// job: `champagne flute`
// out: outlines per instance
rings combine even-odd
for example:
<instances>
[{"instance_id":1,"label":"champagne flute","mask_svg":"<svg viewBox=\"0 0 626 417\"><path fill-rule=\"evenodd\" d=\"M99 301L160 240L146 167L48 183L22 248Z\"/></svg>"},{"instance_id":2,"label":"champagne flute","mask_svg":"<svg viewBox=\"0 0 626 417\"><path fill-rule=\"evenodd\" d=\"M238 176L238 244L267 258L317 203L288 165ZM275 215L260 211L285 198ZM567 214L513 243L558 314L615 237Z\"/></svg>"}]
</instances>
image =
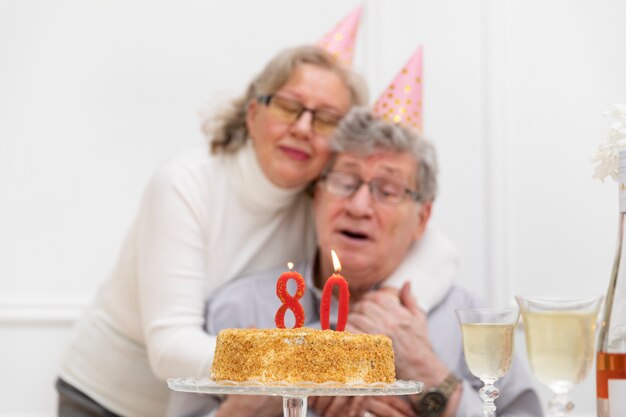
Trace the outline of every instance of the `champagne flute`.
<instances>
[{"instance_id":1,"label":"champagne flute","mask_svg":"<svg viewBox=\"0 0 626 417\"><path fill-rule=\"evenodd\" d=\"M531 369L538 380L549 387L553 394L549 404L549 416L554 417L567 417L575 405L568 399L568 393L574 384L578 383L584 379L592 365L595 353L594 343L598 312L601 304L602 296L579 299L532 297L517 296L516 298L521 310L525 331L527 352Z\"/></svg>"},{"instance_id":2,"label":"champagne flute","mask_svg":"<svg viewBox=\"0 0 626 417\"><path fill-rule=\"evenodd\" d=\"M484 417L495 417L496 407L494 401L499 395L499 391L494 385L495 381L505 375L510 369L513 357L514 335L519 316L519 309L503 309L485 308L481 309L465 309L455 310L461 327L465 360L470 371L482 381L484 386L478 391L483 402L483 411Z\"/></svg>"}]
</instances>

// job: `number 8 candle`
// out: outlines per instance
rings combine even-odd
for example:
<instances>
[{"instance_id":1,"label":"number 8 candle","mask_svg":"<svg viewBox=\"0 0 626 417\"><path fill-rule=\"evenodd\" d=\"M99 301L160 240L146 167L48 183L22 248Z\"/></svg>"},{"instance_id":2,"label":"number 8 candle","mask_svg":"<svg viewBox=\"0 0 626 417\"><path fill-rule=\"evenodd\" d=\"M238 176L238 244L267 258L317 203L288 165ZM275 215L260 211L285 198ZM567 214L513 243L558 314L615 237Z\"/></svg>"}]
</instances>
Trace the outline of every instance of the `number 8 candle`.
<instances>
[{"instance_id":1,"label":"number 8 candle","mask_svg":"<svg viewBox=\"0 0 626 417\"><path fill-rule=\"evenodd\" d=\"M339 288L339 299L338 314L336 330L339 331L343 331L346 325L349 308L349 293L348 284L344 277L340 275L341 265L337 256L333 249L331 250L331 254L335 271L335 273L329 277L324 286L321 300L320 313L321 326L323 330L329 329L329 321L332 291L333 288L336 284Z\"/></svg>"},{"instance_id":2,"label":"number 8 candle","mask_svg":"<svg viewBox=\"0 0 626 417\"><path fill-rule=\"evenodd\" d=\"M288 262L289 272L284 272L279 278L276 287L276 294L283 304L280 307L277 311L275 317L275 323L278 328L285 328L285 324L284 321L286 310L289 309L293 312L295 319L294 329L304 326L305 315L303 307L299 301L304 294L305 288L306 286L303 278L297 271L292 271L293 263ZM295 294L292 296L287 290L287 282L291 279L296 280L297 288Z\"/></svg>"}]
</instances>

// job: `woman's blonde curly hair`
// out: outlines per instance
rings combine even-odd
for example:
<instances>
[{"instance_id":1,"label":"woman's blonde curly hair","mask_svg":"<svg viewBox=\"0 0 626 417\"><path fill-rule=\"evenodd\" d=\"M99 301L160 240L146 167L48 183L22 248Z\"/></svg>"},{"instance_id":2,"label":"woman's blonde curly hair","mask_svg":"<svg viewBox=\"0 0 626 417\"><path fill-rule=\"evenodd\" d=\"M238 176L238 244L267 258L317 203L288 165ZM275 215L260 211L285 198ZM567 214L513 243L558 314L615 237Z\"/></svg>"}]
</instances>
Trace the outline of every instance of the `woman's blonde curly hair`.
<instances>
[{"instance_id":1,"label":"woman's blonde curly hair","mask_svg":"<svg viewBox=\"0 0 626 417\"><path fill-rule=\"evenodd\" d=\"M315 46L301 46L282 51L271 60L249 85L244 95L234 100L215 116L206 120L203 124L202 129L211 142L211 152L215 154L220 153L233 153L242 147L248 139L249 135L246 122L247 107L249 102L260 96L272 94L283 86L290 78L299 65L310 64L336 73L345 84L350 92L352 105L366 105L368 100L367 88L362 78L351 70L341 65L334 57L324 50Z\"/></svg>"}]
</instances>

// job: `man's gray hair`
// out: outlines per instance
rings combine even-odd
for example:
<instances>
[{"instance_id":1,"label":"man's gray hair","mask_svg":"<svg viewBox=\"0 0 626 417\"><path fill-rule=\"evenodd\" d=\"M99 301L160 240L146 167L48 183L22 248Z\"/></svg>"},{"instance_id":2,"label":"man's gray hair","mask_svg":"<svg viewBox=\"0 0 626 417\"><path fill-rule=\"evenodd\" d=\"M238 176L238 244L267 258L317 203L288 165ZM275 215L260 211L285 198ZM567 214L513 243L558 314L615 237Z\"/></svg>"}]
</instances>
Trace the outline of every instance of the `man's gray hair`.
<instances>
[{"instance_id":1,"label":"man's gray hair","mask_svg":"<svg viewBox=\"0 0 626 417\"><path fill-rule=\"evenodd\" d=\"M211 141L211 149L213 153L234 153L245 144L249 137L246 121L248 103L262 95L269 95L280 89L291 77L300 65L309 64L333 72L339 77L350 92L351 105L365 105L368 100L368 95L366 83L357 73L346 67L325 50L316 46L307 45L283 50L267 63L265 67L250 83L243 95L235 99L218 114L204 121L202 129Z\"/></svg>"},{"instance_id":2,"label":"man's gray hair","mask_svg":"<svg viewBox=\"0 0 626 417\"><path fill-rule=\"evenodd\" d=\"M435 148L431 143L424 138L414 129L398 124L386 121L375 115L371 110L361 107L355 107L343 118L331 141L332 148L335 153L326 166L324 173L328 172L333 166L338 152L347 152L362 155L369 155L378 151L409 152L415 159L417 168L416 189L420 195L420 202L433 202L437 193L437 183L438 167Z\"/></svg>"}]
</instances>

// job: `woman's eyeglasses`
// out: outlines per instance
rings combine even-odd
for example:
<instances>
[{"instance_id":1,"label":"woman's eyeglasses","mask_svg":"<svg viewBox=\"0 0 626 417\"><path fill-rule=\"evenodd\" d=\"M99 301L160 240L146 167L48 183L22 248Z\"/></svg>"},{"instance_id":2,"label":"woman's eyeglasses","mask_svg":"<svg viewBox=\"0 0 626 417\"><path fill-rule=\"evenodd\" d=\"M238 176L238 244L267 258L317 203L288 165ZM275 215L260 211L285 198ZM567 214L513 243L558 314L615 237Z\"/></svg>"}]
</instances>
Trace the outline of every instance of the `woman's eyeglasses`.
<instances>
[{"instance_id":1,"label":"woman's eyeglasses","mask_svg":"<svg viewBox=\"0 0 626 417\"><path fill-rule=\"evenodd\" d=\"M312 129L316 134L324 136L330 136L338 126L342 116L330 111L319 109L311 109L306 107L301 103L297 101L278 94L272 94L256 97L260 103L265 104L273 115L285 123L292 123L296 121L301 117L303 113L307 112L311 113L312 119Z\"/></svg>"}]
</instances>

